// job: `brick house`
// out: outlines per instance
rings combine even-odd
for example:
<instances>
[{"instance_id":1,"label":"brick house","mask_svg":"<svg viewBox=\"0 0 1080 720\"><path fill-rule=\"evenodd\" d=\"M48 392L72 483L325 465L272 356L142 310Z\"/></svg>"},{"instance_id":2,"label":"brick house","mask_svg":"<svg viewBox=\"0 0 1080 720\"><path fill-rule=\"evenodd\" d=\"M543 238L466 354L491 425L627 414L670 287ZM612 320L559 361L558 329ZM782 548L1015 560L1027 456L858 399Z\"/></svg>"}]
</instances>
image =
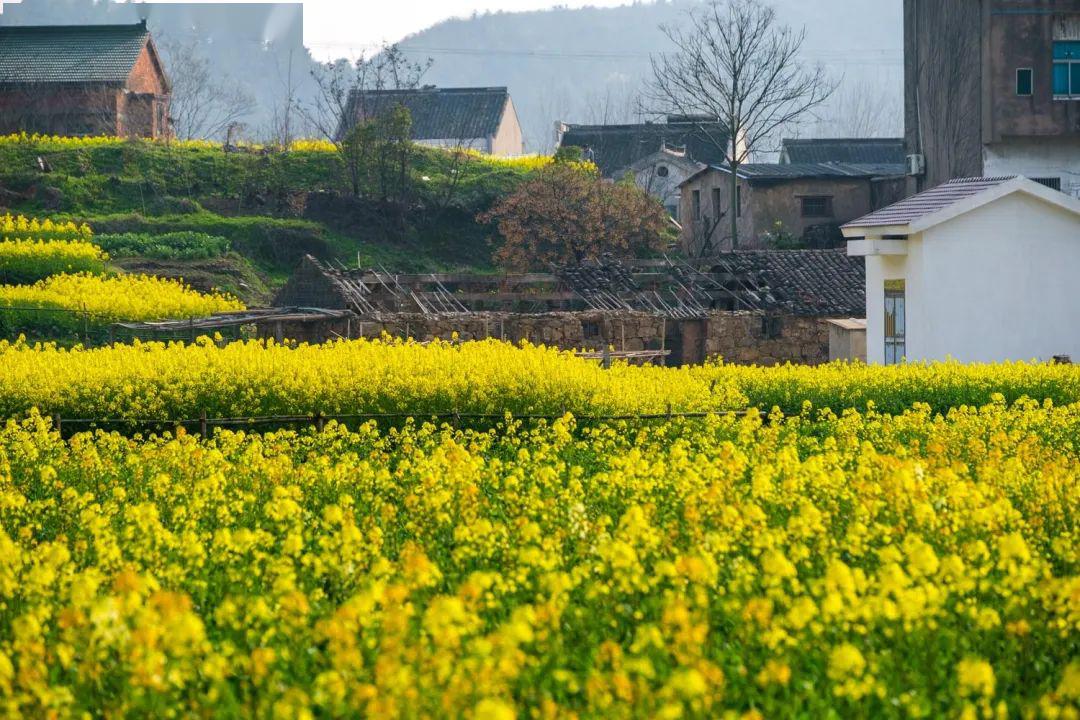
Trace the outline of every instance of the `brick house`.
<instances>
[{"instance_id":1,"label":"brick house","mask_svg":"<svg viewBox=\"0 0 1080 720\"><path fill-rule=\"evenodd\" d=\"M162 138L170 135L169 106L171 86L147 26L143 22L134 25L64 26L0 26L0 134L23 132L71 136L110 135L129 137Z\"/></svg>"},{"instance_id":2,"label":"brick house","mask_svg":"<svg viewBox=\"0 0 1080 720\"><path fill-rule=\"evenodd\" d=\"M1023 175L1073 195L1080 196L1080 0L904 0L905 53L905 118L907 151L914 165L908 193L926 190L953 179L965 177Z\"/></svg>"},{"instance_id":3,"label":"brick house","mask_svg":"<svg viewBox=\"0 0 1080 720\"><path fill-rule=\"evenodd\" d=\"M425 87L413 90L384 90L357 92L351 94L339 132L341 136L361 119L376 117L400 105L409 110L412 123L412 138L415 143L434 147L471 149L491 155L511 157L524 154L524 137L517 112L507 87L468 88L446 88Z\"/></svg>"}]
</instances>

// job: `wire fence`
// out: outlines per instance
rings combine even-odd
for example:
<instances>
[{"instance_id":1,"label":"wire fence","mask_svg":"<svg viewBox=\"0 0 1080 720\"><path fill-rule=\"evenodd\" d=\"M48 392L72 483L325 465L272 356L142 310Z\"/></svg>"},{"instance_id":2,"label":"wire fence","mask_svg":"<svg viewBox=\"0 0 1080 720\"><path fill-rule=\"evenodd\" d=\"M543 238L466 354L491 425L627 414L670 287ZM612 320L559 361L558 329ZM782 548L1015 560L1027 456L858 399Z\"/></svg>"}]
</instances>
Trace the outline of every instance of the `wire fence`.
<instances>
[{"instance_id":1,"label":"wire fence","mask_svg":"<svg viewBox=\"0 0 1080 720\"><path fill-rule=\"evenodd\" d=\"M394 423L411 420L445 422L456 428L474 424L490 425L505 421L554 422L566 416L567 412L544 414L483 413L450 411L433 413L409 413L401 412L375 413L274 415L243 417L210 417L204 412L197 418L65 418L58 414L51 415L53 427L64 436L87 430L102 429L141 430L190 429L205 437L211 436L216 428L293 427L311 426L321 433L330 422L348 426L372 421ZM766 416L760 409L739 409L692 412L674 412L670 406L666 412L629 414L573 414L574 419L580 423L671 421L715 417L745 417L749 415Z\"/></svg>"}]
</instances>

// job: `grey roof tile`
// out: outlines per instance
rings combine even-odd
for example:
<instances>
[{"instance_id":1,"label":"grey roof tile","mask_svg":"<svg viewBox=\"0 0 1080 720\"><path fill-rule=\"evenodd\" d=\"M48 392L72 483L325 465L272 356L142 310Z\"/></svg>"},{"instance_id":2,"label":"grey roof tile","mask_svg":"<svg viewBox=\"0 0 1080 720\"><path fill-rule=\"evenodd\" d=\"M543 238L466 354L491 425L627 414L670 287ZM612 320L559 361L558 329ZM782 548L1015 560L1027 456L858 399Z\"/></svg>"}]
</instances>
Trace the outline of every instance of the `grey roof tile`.
<instances>
[{"instance_id":1,"label":"grey roof tile","mask_svg":"<svg viewBox=\"0 0 1080 720\"><path fill-rule=\"evenodd\" d=\"M75 83L125 83L149 37L149 33L143 23L133 25L41 26L0 26L0 84Z\"/></svg>"},{"instance_id":2,"label":"grey roof tile","mask_svg":"<svg viewBox=\"0 0 1080 720\"><path fill-rule=\"evenodd\" d=\"M425 88L414 90L398 90L372 91L356 94L351 98L349 115L354 121L362 116L377 116L398 105L402 105L410 111L412 122L412 135L415 140L445 140L462 141L493 136L498 132L510 94L505 86L485 88Z\"/></svg>"},{"instance_id":3,"label":"grey roof tile","mask_svg":"<svg viewBox=\"0 0 1080 720\"><path fill-rule=\"evenodd\" d=\"M686 148L686 155L690 160L705 164L721 163L725 161L725 149L722 145L727 142L728 134L725 125L716 122L684 121L672 117L667 123L655 123L612 125L569 125L561 140L561 147L587 147L593 150L594 160L603 175L607 177L630 166L641 159L652 155L665 146Z\"/></svg>"},{"instance_id":4,"label":"grey roof tile","mask_svg":"<svg viewBox=\"0 0 1080 720\"><path fill-rule=\"evenodd\" d=\"M849 257L844 249L836 250L754 250L727 252L709 259L712 272L727 274L737 278L739 287L759 289L758 298L765 309L777 309L810 316L861 317L865 315L865 260L861 257Z\"/></svg>"},{"instance_id":5,"label":"grey roof tile","mask_svg":"<svg viewBox=\"0 0 1080 720\"><path fill-rule=\"evenodd\" d=\"M875 227L904 225L942 210L958 202L1015 179L1014 177L991 177L987 178L962 178L953 180L913 196L848 223L843 227Z\"/></svg>"},{"instance_id":6,"label":"grey roof tile","mask_svg":"<svg viewBox=\"0 0 1080 720\"><path fill-rule=\"evenodd\" d=\"M798 164L811 163L846 163L892 165L904 165L906 161L905 144L903 138L829 138L825 139L786 139L782 141L781 161Z\"/></svg>"}]
</instances>

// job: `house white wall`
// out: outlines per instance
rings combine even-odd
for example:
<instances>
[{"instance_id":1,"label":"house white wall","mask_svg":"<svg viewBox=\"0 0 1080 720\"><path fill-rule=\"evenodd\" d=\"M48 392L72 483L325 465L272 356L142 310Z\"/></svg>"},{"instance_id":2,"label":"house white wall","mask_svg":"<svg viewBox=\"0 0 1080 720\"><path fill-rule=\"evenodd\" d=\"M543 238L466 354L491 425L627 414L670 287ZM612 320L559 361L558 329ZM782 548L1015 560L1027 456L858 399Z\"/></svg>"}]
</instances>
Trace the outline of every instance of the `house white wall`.
<instances>
[{"instance_id":1,"label":"house white wall","mask_svg":"<svg viewBox=\"0 0 1080 720\"><path fill-rule=\"evenodd\" d=\"M990 177L1009 176L1023 176L1031 178L1061 178L1061 191L1080 198L1080 139L1075 139L1055 137L1051 139L1027 138L1008 138L1000 142L984 146L984 176Z\"/></svg>"},{"instance_id":2,"label":"house white wall","mask_svg":"<svg viewBox=\"0 0 1080 720\"><path fill-rule=\"evenodd\" d=\"M1023 193L1014 193L908 238L906 256L867 256L868 363L884 363L884 281L905 279L907 316L907 357L910 361L955 359L964 362L997 362L1009 360L1046 360L1063 353L1080 359L1080 216Z\"/></svg>"}]
</instances>

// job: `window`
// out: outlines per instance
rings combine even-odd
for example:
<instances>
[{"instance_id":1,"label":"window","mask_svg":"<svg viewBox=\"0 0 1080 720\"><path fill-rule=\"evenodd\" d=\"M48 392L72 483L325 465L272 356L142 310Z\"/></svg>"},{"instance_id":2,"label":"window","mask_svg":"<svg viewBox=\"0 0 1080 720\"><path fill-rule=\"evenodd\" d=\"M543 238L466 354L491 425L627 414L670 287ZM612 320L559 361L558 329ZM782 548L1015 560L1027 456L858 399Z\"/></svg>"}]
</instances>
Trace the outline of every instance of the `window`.
<instances>
[{"instance_id":1,"label":"window","mask_svg":"<svg viewBox=\"0 0 1080 720\"><path fill-rule=\"evenodd\" d=\"M1053 43L1053 93L1055 98L1066 99L1080 99L1080 41L1059 41Z\"/></svg>"},{"instance_id":2,"label":"window","mask_svg":"<svg viewBox=\"0 0 1080 720\"><path fill-rule=\"evenodd\" d=\"M1029 68L1022 68L1016 70L1016 94L1019 96L1031 96L1033 93L1033 70Z\"/></svg>"},{"instance_id":3,"label":"window","mask_svg":"<svg viewBox=\"0 0 1080 720\"><path fill-rule=\"evenodd\" d=\"M832 197L821 196L823 197L806 197L802 198L802 217L807 218L831 218L833 214L832 207Z\"/></svg>"},{"instance_id":4,"label":"window","mask_svg":"<svg viewBox=\"0 0 1080 720\"><path fill-rule=\"evenodd\" d=\"M885 326L884 330L885 360L885 365L895 365L901 363L906 355L906 285L904 280L885 281L884 292L884 302Z\"/></svg>"},{"instance_id":5,"label":"window","mask_svg":"<svg viewBox=\"0 0 1080 720\"><path fill-rule=\"evenodd\" d=\"M657 168L657 176L663 178L669 177L670 172L667 166L662 165Z\"/></svg>"},{"instance_id":6,"label":"window","mask_svg":"<svg viewBox=\"0 0 1080 720\"><path fill-rule=\"evenodd\" d=\"M1049 188L1060 191L1061 189L1061 177L1047 177L1045 178L1031 178L1035 182L1041 184Z\"/></svg>"},{"instance_id":7,"label":"window","mask_svg":"<svg viewBox=\"0 0 1080 720\"><path fill-rule=\"evenodd\" d=\"M692 218L695 220L701 220L701 195L700 190L694 190L692 193Z\"/></svg>"},{"instance_id":8,"label":"window","mask_svg":"<svg viewBox=\"0 0 1080 720\"><path fill-rule=\"evenodd\" d=\"M718 187L712 190L712 199L713 219L718 222L723 216L722 210L721 191Z\"/></svg>"}]
</instances>

